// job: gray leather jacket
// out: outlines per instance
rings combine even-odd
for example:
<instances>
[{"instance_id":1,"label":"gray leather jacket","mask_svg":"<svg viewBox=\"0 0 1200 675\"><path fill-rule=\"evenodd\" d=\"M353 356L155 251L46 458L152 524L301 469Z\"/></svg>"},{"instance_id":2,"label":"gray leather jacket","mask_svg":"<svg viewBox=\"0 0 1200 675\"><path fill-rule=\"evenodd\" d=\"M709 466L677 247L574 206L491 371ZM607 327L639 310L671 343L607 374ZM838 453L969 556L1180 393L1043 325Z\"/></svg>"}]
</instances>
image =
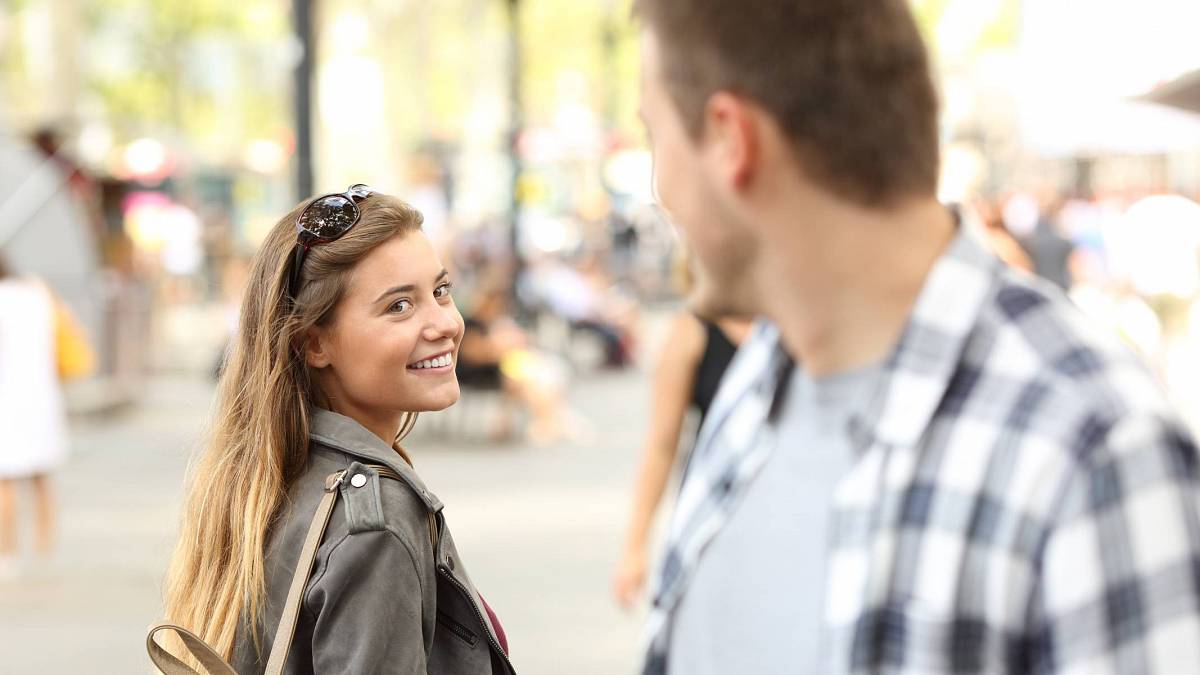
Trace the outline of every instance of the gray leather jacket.
<instances>
[{"instance_id":1,"label":"gray leather jacket","mask_svg":"<svg viewBox=\"0 0 1200 675\"><path fill-rule=\"evenodd\" d=\"M451 675L516 674L502 649L478 593L464 569L442 515L442 505L404 460L391 448L352 419L317 408L312 414L310 455L307 470L291 487L287 504L269 536L266 558L267 597L257 622L262 647L257 651L246 630L238 632L232 665L242 675L263 671L305 535L330 474L347 470L307 586L295 636L285 670L288 674L367 673ZM382 477L370 464L386 466L400 478Z\"/></svg>"}]
</instances>

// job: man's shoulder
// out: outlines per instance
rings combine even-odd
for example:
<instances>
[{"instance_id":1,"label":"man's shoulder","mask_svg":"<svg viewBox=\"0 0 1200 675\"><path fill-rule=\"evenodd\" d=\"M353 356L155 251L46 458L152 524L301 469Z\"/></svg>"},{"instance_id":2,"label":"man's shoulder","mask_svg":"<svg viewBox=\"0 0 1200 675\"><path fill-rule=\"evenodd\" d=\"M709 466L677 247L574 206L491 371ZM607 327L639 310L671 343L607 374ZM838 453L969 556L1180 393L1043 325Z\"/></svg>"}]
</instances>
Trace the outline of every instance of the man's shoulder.
<instances>
[{"instance_id":1,"label":"man's shoulder","mask_svg":"<svg viewBox=\"0 0 1200 675\"><path fill-rule=\"evenodd\" d=\"M1118 426L1156 423L1166 428L1179 424L1163 390L1141 359L1113 333L1083 314L1057 287L1012 271L1001 274L960 357L947 394L951 416L966 416L989 424L1010 438L1028 440L1069 454L1072 460L1087 460L1089 454L1103 448L1112 430Z\"/></svg>"},{"instance_id":2,"label":"man's shoulder","mask_svg":"<svg viewBox=\"0 0 1200 675\"><path fill-rule=\"evenodd\" d=\"M1039 279L1028 278L1018 272L1008 272L1000 276L995 292L983 310L974 342L990 343L991 350L971 352L968 346L967 362L972 360L998 376L1017 379L1045 388L1047 395L1068 397L1087 407L1117 415L1148 407L1162 411L1166 404L1163 392L1143 360L1112 330L1085 314L1058 288Z\"/></svg>"}]
</instances>

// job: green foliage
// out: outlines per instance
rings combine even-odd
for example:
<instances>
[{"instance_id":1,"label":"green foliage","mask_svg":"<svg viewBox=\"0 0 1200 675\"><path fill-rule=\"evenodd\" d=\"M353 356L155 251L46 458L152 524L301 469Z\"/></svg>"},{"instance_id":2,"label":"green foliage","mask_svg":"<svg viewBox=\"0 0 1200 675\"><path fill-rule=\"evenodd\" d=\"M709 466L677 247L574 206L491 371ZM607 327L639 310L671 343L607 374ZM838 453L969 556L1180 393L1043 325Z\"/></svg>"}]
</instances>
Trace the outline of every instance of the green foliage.
<instances>
[{"instance_id":1,"label":"green foliage","mask_svg":"<svg viewBox=\"0 0 1200 675\"><path fill-rule=\"evenodd\" d=\"M246 139L271 133L285 120L289 110L285 88L265 86L247 76L248 62L280 41L288 32L287 4L236 0L159 0L149 3L138 0L91 0L83 6L83 32L95 42L120 41L124 67L84 67L85 87L99 96L109 121L123 136L164 128L196 140L222 139L226 145L235 146ZM214 39L229 47L238 66L230 72L233 81L222 81L217 91L197 79L207 65L198 59L197 44ZM220 121L234 116L243 121L237 129L223 128Z\"/></svg>"},{"instance_id":2,"label":"green foliage","mask_svg":"<svg viewBox=\"0 0 1200 675\"><path fill-rule=\"evenodd\" d=\"M991 51L1013 48L1019 38L1021 9L1021 0L1000 0L1000 4L975 39L969 51L973 57ZM937 30L943 19L956 3L976 2L979 0L910 0L913 10L926 41L935 51L937 47Z\"/></svg>"},{"instance_id":3,"label":"green foliage","mask_svg":"<svg viewBox=\"0 0 1200 675\"><path fill-rule=\"evenodd\" d=\"M286 0L82 0L71 6L80 43L61 47L75 50L80 79L78 99L96 105L120 144L146 134L171 134L204 152L229 154L254 137L275 137L292 126L291 73L280 53L290 37L291 3ZM398 3L391 0L321 0L319 24L326 29L341 11L358 11L369 18L369 35L361 54L378 59L384 74L386 118L397 142L406 145L431 137L460 138L473 110L484 101L501 101L495 116L507 115L508 0L431 0ZM550 124L562 100L564 74L584 82L584 101L609 126L637 135L637 29L629 14L630 0L520 0L521 57L526 124ZM22 106L25 118L36 118L52 83L31 82L17 26L10 24L10 39L1 54L0 73L8 91L30 92L7 107ZM10 19L28 7L48 8L53 0L5 0ZM329 55L330 45L321 45L321 59ZM220 63L205 62L216 51Z\"/></svg>"},{"instance_id":4,"label":"green foliage","mask_svg":"<svg viewBox=\"0 0 1200 675\"><path fill-rule=\"evenodd\" d=\"M523 0L522 26L524 47L526 101L531 121L546 123L557 107L560 95L560 79L565 72L572 71L584 75L592 109L611 116L610 123L619 128L636 127L637 47L636 25L630 18L630 0L618 0L579 2L556 0Z\"/></svg>"},{"instance_id":5,"label":"green foliage","mask_svg":"<svg viewBox=\"0 0 1200 675\"><path fill-rule=\"evenodd\" d=\"M1021 13L1020 0L1005 0L997 13L981 35L977 47L981 51L1012 48L1016 45L1019 36Z\"/></svg>"}]
</instances>

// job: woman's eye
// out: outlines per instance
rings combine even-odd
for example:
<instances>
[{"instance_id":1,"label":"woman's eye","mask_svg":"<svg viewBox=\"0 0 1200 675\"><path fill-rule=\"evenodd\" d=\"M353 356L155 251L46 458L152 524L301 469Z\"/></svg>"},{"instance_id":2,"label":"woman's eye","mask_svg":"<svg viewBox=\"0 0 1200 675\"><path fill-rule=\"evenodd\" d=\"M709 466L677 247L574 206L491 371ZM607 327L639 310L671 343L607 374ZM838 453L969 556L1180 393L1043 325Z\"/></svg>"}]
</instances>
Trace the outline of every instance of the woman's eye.
<instances>
[{"instance_id":1,"label":"woman's eye","mask_svg":"<svg viewBox=\"0 0 1200 675\"><path fill-rule=\"evenodd\" d=\"M434 293L435 297L439 299L445 298L450 296L453 285L450 281L437 287Z\"/></svg>"},{"instance_id":2,"label":"woman's eye","mask_svg":"<svg viewBox=\"0 0 1200 675\"><path fill-rule=\"evenodd\" d=\"M389 306L388 311L391 313L405 313L411 306L411 302L406 299L400 299Z\"/></svg>"}]
</instances>

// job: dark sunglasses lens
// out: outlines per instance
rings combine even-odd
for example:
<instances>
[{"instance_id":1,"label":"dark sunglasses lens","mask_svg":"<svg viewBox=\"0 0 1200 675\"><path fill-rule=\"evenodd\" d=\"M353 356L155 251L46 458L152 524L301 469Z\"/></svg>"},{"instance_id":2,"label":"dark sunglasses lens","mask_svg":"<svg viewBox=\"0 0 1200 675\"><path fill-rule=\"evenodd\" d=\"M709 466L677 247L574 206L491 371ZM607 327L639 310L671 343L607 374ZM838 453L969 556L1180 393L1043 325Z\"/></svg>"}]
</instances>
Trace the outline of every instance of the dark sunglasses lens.
<instances>
[{"instance_id":1,"label":"dark sunglasses lens","mask_svg":"<svg viewBox=\"0 0 1200 675\"><path fill-rule=\"evenodd\" d=\"M325 197L312 204L302 215L299 220L300 227L321 239L327 240L339 237L354 224L357 216L357 208L348 197L340 195L334 195Z\"/></svg>"}]
</instances>

